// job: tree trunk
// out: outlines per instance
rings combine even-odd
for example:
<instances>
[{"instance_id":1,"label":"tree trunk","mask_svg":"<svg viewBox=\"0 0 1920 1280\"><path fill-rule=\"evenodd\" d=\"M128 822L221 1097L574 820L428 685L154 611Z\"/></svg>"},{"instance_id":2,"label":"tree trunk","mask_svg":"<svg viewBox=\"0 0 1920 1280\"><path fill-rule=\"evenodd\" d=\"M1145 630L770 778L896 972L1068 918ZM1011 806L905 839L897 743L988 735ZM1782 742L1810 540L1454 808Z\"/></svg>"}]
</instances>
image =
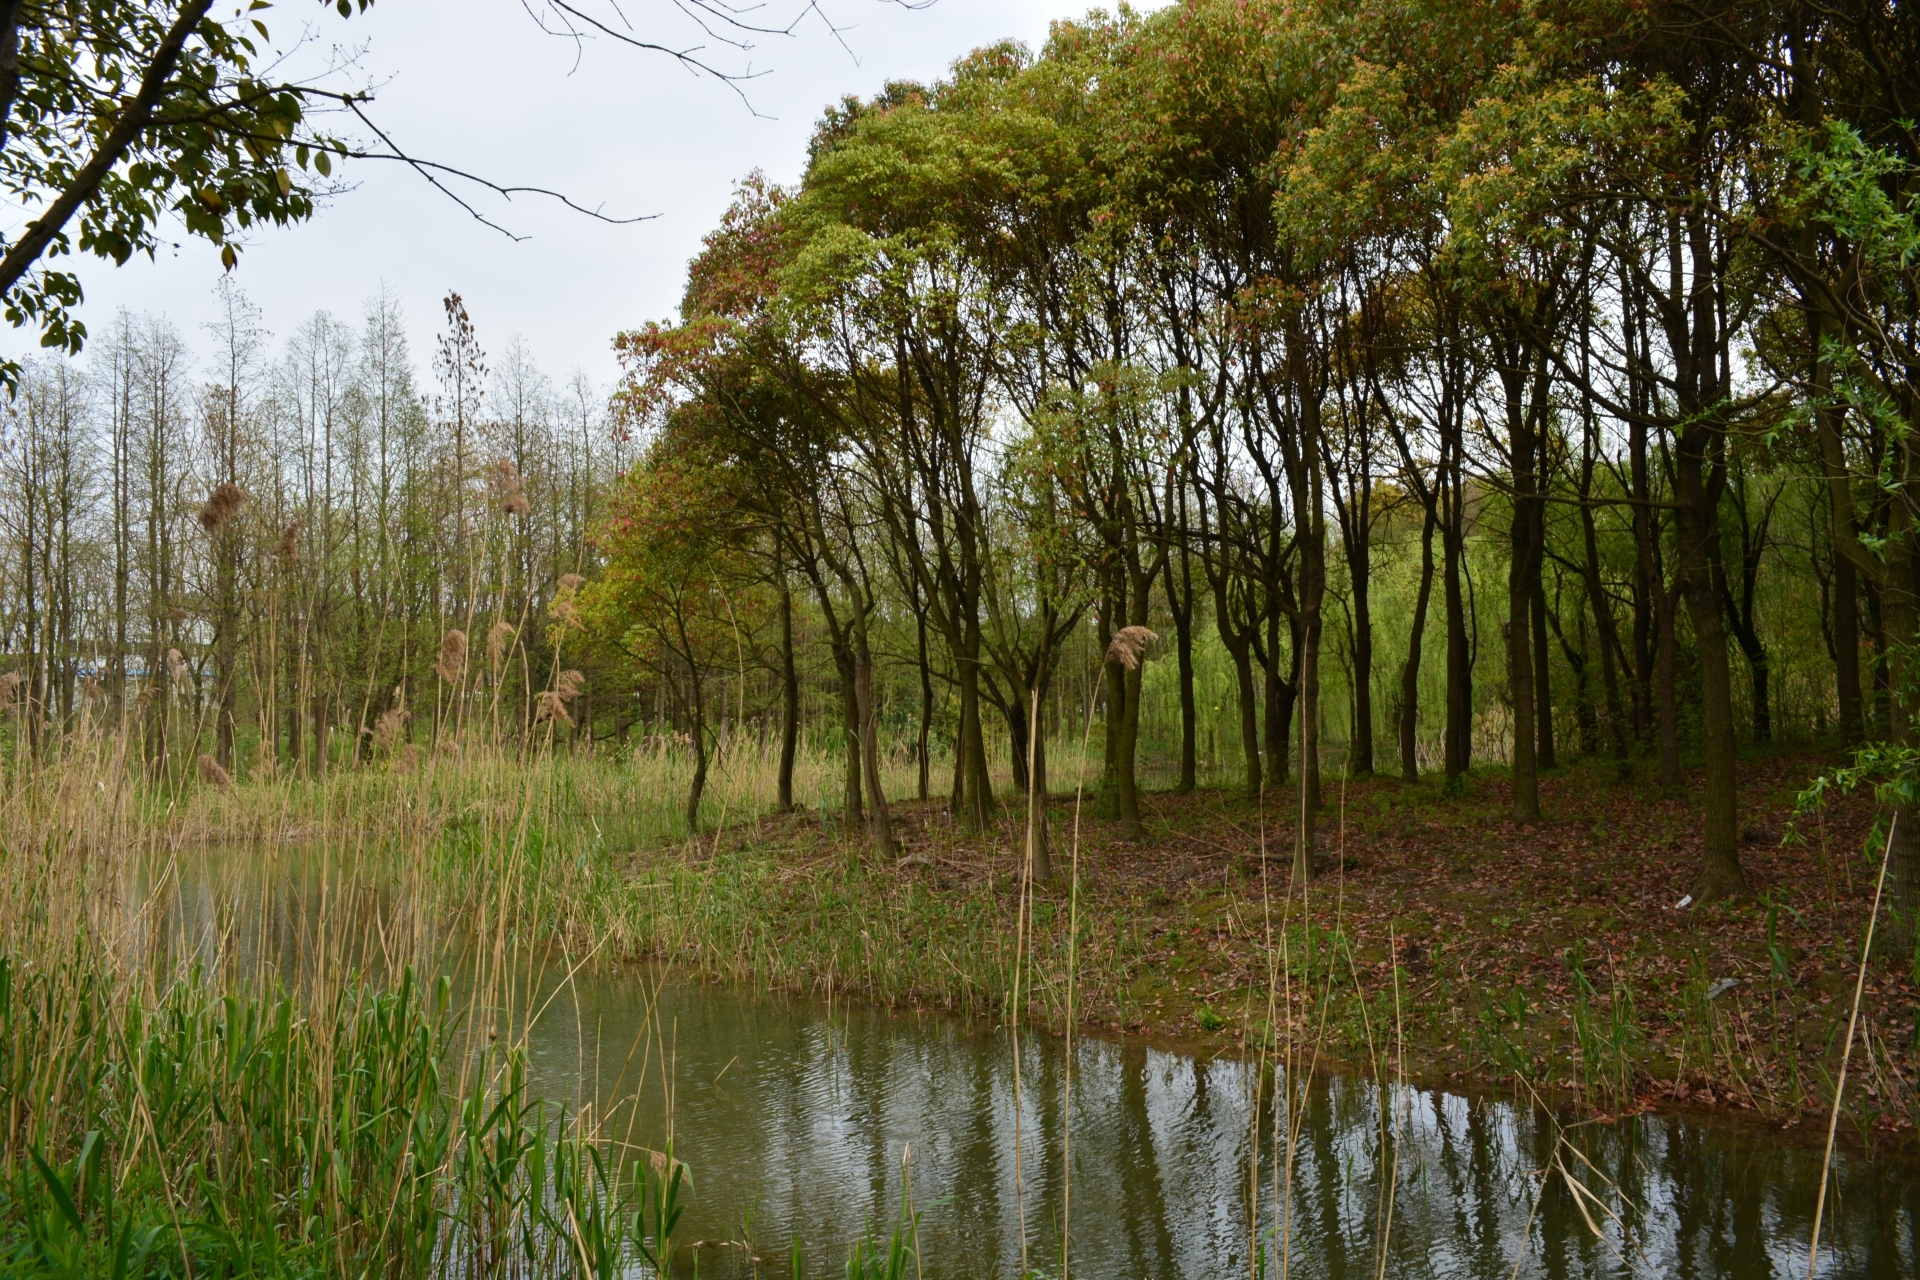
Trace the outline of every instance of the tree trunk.
<instances>
[{"instance_id":1,"label":"tree trunk","mask_svg":"<svg viewBox=\"0 0 1920 1280\"><path fill-rule=\"evenodd\" d=\"M985 831L992 822L994 803L991 780L986 757L980 703L979 636L977 618L967 624L967 643L956 664L959 690L959 747L964 778L964 792L957 809L967 830L977 832Z\"/></svg>"},{"instance_id":2,"label":"tree trunk","mask_svg":"<svg viewBox=\"0 0 1920 1280\"><path fill-rule=\"evenodd\" d=\"M708 762L703 685L696 666L689 663L689 683L691 718L691 736L695 757L695 767L690 786L685 815L689 835L697 834L700 830L699 813L708 775Z\"/></svg>"},{"instance_id":3,"label":"tree trunk","mask_svg":"<svg viewBox=\"0 0 1920 1280\"><path fill-rule=\"evenodd\" d=\"M782 701L781 743L778 770L776 809L781 813L790 813L794 807L793 785L800 715L799 688L794 649L792 594L783 571L780 576L781 673Z\"/></svg>"},{"instance_id":4,"label":"tree trunk","mask_svg":"<svg viewBox=\"0 0 1920 1280\"><path fill-rule=\"evenodd\" d=\"M1027 791L1028 821L1033 847L1034 876L1044 884L1056 878L1052 862L1047 802L1048 792L1048 777L1043 714L1045 703L1036 688L1031 701L1031 745Z\"/></svg>"},{"instance_id":5,"label":"tree trunk","mask_svg":"<svg viewBox=\"0 0 1920 1280\"><path fill-rule=\"evenodd\" d=\"M1463 588L1464 533L1463 488L1457 453L1448 467L1444 458L1441 481L1445 492L1445 509L1442 523L1443 581L1446 622L1446 717L1444 755L1445 778L1450 787L1459 787L1470 765L1473 709L1472 665Z\"/></svg>"},{"instance_id":6,"label":"tree trunk","mask_svg":"<svg viewBox=\"0 0 1920 1280\"><path fill-rule=\"evenodd\" d=\"M1025 798L1029 784L1029 735L1027 705L1017 697L1006 701L1004 712L1009 731L1009 750L1011 778L1016 794Z\"/></svg>"},{"instance_id":7,"label":"tree trunk","mask_svg":"<svg viewBox=\"0 0 1920 1280\"><path fill-rule=\"evenodd\" d=\"M834 644L832 654L839 680L846 752L843 791L844 816L849 829L864 821L864 812L860 747L861 737L861 718L857 688L857 667L852 644L844 637Z\"/></svg>"},{"instance_id":8,"label":"tree trunk","mask_svg":"<svg viewBox=\"0 0 1920 1280\"><path fill-rule=\"evenodd\" d=\"M1349 563L1354 625L1353 650L1353 675L1354 719L1349 750L1349 774L1360 777L1371 777L1375 771L1373 702L1372 697L1373 638L1370 605L1370 555L1365 540L1367 535L1364 529L1359 532L1358 543L1349 554Z\"/></svg>"},{"instance_id":9,"label":"tree trunk","mask_svg":"<svg viewBox=\"0 0 1920 1280\"><path fill-rule=\"evenodd\" d=\"M916 743L917 781L917 797L924 802L930 797L930 731L933 708L933 698L925 612L916 612L917 666L920 694L919 714Z\"/></svg>"},{"instance_id":10,"label":"tree trunk","mask_svg":"<svg viewBox=\"0 0 1920 1280\"><path fill-rule=\"evenodd\" d=\"M1736 752L1727 639L1719 584L1713 575L1711 546L1719 537L1717 499L1707 475L1708 426L1684 427L1675 454L1676 522L1679 544L1681 593L1688 608L1699 656L1703 735L1706 756L1703 853L1695 884L1695 899L1706 902L1744 892L1747 887L1738 852Z\"/></svg>"},{"instance_id":11,"label":"tree trunk","mask_svg":"<svg viewBox=\"0 0 1920 1280\"><path fill-rule=\"evenodd\" d=\"M1834 557L1834 629L1837 707L1841 742L1846 746L1855 746L1864 740L1863 698L1859 662L1860 638L1859 634L1857 572L1852 563L1842 554Z\"/></svg>"},{"instance_id":12,"label":"tree trunk","mask_svg":"<svg viewBox=\"0 0 1920 1280\"><path fill-rule=\"evenodd\" d=\"M1841 433L1843 412L1833 404L1832 367L1823 350L1828 326L1824 307L1809 305L1806 312L1812 355L1810 397L1814 410L1816 434L1827 491L1834 557L1834 633L1837 707L1841 745L1851 747L1864 742L1865 732L1859 653L1860 645L1857 590L1857 569L1847 552L1857 546L1855 510L1849 470Z\"/></svg>"},{"instance_id":13,"label":"tree trunk","mask_svg":"<svg viewBox=\"0 0 1920 1280\"><path fill-rule=\"evenodd\" d=\"M856 696L859 716L860 755L865 775L868 808L876 856L884 863L893 861L896 855L889 805L885 795L880 768L877 707L872 678L873 663L864 617L857 617L855 621Z\"/></svg>"},{"instance_id":14,"label":"tree trunk","mask_svg":"<svg viewBox=\"0 0 1920 1280\"><path fill-rule=\"evenodd\" d=\"M1534 671L1530 617L1533 595L1530 573L1538 570L1532 543L1532 512L1521 505L1524 499L1517 492L1511 530L1512 551L1510 564L1506 637L1512 723L1512 805L1514 818L1521 823L1537 822L1540 818L1535 734Z\"/></svg>"},{"instance_id":15,"label":"tree trunk","mask_svg":"<svg viewBox=\"0 0 1920 1280\"><path fill-rule=\"evenodd\" d=\"M1549 627L1548 606L1541 574L1536 570L1531 613L1534 678L1535 715L1537 726L1536 765L1539 770L1556 768L1556 756L1551 688L1550 652L1547 641ZM1540 545L1544 551L1544 540Z\"/></svg>"},{"instance_id":16,"label":"tree trunk","mask_svg":"<svg viewBox=\"0 0 1920 1280\"><path fill-rule=\"evenodd\" d=\"M1584 548L1584 575L1589 609L1595 619L1606 708L1606 727L1617 763L1624 777L1629 764L1629 729L1622 702L1616 652L1619 646L1616 621L1606 593L1598 547L1597 531L1592 508L1583 501L1580 507ZM1581 490L1583 499L1590 493L1590 470Z\"/></svg>"},{"instance_id":17,"label":"tree trunk","mask_svg":"<svg viewBox=\"0 0 1920 1280\"><path fill-rule=\"evenodd\" d=\"M1194 680L1192 623L1194 598L1190 570L1189 554L1183 538L1180 553L1180 580L1176 587L1172 573L1168 573L1169 606L1174 625L1181 717L1180 771L1176 791L1181 794L1189 793L1197 787L1197 708Z\"/></svg>"},{"instance_id":18,"label":"tree trunk","mask_svg":"<svg viewBox=\"0 0 1920 1280\"><path fill-rule=\"evenodd\" d=\"M1422 529L1420 574L1409 632L1408 650L1401 674L1399 720L1398 724L1401 778L1407 782L1417 782L1419 775L1417 744L1419 701L1419 680L1423 643L1434 578L1433 538L1437 520L1437 494L1434 500L1425 504Z\"/></svg>"},{"instance_id":19,"label":"tree trunk","mask_svg":"<svg viewBox=\"0 0 1920 1280\"><path fill-rule=\"evenodd\" d=\"M1234 664L1241 739L1244 758L1246 795L1251 799L1260 796L1262 781L1262 765L1258 723L1258 707L1249 645L1243 639L1237 644L1228 643L1223 635L1223 641Z\"/></svg>"}]
</instances>

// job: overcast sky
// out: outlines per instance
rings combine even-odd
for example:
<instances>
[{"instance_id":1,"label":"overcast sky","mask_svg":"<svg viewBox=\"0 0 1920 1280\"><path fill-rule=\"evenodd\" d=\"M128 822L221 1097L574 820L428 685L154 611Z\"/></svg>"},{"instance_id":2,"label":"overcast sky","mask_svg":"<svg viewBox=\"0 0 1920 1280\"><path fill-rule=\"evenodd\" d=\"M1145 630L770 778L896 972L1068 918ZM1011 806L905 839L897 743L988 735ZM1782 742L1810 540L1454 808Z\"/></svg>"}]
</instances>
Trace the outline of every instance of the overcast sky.
<instances>
[{"instance_id":1,"label":"overcast sky","mask_svg":"<svg viewBox=\"0 0 1920 1280\"><path fill-rule=\"evenodd\" d=\"M940 0L917 10L880 0L820 0L842 28L843 49L817 15L805 18L792 37L760 36L746 53L707 41L707 55L720 65L766 72L743 86L752 109L724 83L691 76L671 59L601 40L587 44L576 65L573 44L543 35L520 0L382 0L350 22L314 19L314 31L329 45L350 35L364 44L361 73L377 84L376 120L408 150L504 181L549 187L610 213L659 215L647 222L611 227L530 196L507 203L475 195L479 208L526 240L516 242L479 224L413 174L390 164L360 163L345 173L357 184L304 225L258 232L246 245L236 276L279 340L319 308L357 322L366 298L386 283L405 309L422 379L447 290L463 294L485 349L496 353L517 332L556 381L578 368L604 385L616 372L609 341L617 330L673 314L687 262L727 204L736 180L757 167L783 183L798 177L810 129L825 105L849 93L869 95L889 79L934 79L969 49L1009 36L1039 47L1053 18L1083 14L1089 0ZM217 249L168 229L181 248L116 269L96 263L83 267L85 322L100 333L119 307L169 315L198 348L220 270ZM618 0L636 33L666 43L694 44L702 37L668 0ZM312 5L289 0L271 10L281 42L314 13ZM759 14L792 16L797 0L764 0ZM612 18L612 0L575 0L584 11Z\"/></svg>"}]
</instances>

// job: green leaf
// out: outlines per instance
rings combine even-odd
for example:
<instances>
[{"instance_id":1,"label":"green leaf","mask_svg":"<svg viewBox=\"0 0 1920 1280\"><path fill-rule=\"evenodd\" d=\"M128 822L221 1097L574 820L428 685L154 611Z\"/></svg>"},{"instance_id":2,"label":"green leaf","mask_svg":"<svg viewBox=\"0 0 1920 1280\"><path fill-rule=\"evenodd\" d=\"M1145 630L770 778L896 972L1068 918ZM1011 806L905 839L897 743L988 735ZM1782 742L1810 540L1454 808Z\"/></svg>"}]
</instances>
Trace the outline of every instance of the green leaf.
<instances>
[{"instance_id":1,"label":"green leaf","mask_svg":"<svg viewBox=\"0 0 1920 1280\"><path fill-rule=\"evenodd\" d=\"M71 1225L76 1232L83 1231L83 1224L68 1187L52 1169L36 1147L29 1146L29 1153L39 1173L52 1195L62 1215Z\"/></svg>"}]
</instances>

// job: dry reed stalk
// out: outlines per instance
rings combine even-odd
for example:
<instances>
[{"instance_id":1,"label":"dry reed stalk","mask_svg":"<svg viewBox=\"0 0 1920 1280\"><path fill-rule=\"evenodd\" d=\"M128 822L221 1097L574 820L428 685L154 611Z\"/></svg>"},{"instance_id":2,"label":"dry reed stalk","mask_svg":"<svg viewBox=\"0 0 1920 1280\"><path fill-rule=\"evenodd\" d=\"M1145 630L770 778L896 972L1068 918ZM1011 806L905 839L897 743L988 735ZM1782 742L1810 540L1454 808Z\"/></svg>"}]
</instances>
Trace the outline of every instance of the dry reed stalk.
<instances>
[{"instance_id":1,"label":"dry reed stalk","mask_svg":"<svg viewBox=\"0 0 1920 1280\"><path fill-rule=\"evenodd\" d=\"M1082 747L1076 767L1076 788L1073 833L1070 861L1069 939L1065 1031L1065 1067L1063 1085L1062 1120L1063 1148L1062 1152L1063 1192L1061 1231L1061 1280L1070 1280L1071 1202L1072 1173L1071 1152L1071 1112L1074 1051L1074 1034L1077 1029L1074 1010L1077 981L1080 827L1086 761L1096 703L1090 696Z\"/></svg>"},{"instance_id":2,"label":"dry reed stalk","mask_svg":"<svg viewBox=\"0 0 1920 1280\"><path fill-rule=\"evenodd\" d=\"M1028 806L1024 853L1016 912L1016 949L1010 997L1010 1036L1012 1051L1014 1094L1014 1163L1017 1217L1020 1225L1021 1275L1029 1275L1027 1223L1024 1210L1022 1073L1019 1028L1024 995L1023 984L1028 922L1030 913L1035 851L1036 795L1038 748L1028 752ZM1038 718L1038 691L1035 687L1032 724L1036 739L1040 729Z\"/></svg>"},{"instance_id":3,"label":"dry reed stalk","mask_svg":"<svg viewBox=\"0 0 1920 1280\"><path fill-rule=\"evenodd\" d=\"M1820 1232L1834 1146L1852 1048L1857 1028L1858 1014L1864 990L1864 979L1871 952L1872 942L1891 854L1891 847L1898 819L1897 809L1890 821L1881 868L1877 879L1875 895L1862 948L1840 1070L1837 1078L1810 1238L1808 1278L1813 1280L1817 1264Z\"/></svg>"}]
</instances>

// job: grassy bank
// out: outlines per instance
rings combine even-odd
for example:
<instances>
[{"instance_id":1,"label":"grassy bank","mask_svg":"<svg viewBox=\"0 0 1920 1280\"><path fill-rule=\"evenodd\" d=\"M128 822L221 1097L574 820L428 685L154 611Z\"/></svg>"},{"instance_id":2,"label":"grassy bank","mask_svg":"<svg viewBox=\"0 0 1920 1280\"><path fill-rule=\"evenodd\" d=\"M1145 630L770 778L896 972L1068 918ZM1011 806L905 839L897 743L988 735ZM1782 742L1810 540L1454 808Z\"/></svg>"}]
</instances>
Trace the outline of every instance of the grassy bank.
<instances>
[{"instance_id":1,"label":"grassy bank","mask_svg":"<svg viewBox=\"0 0 1920 1280\"><path fill-rule=\"evenodd\" d=\"M324 841L336 863L378 868L405 883L413 927L461 928L527 951L557 945L576 960L668 959L684 972L749 984L1004 1017L1020 963L1024 1016L1059 1029L1072 991L1076 1024L1211 1048L1269 1045L1362 1066L1570 1091L1604 1107L1729 1106L1788 1124L1829 1107L1875 873L1871 802L1858 795L1796 820L1798 795L1826 763L1810 756L1757 757L1743 763L1744 856L1754 893L1741 901L1685 907L1698 837L1693 809L1599 765L1570 767L1545 781L1546 822L1514 825L1500 774L1476 775L1463 796L1379 779L1330 788L1318 873L1304 900L1287 892L1291 835L1279 810L1223 791L1147 795L1148 839L1130 845L1093 802L1055 794L1049 811L1058 879L1031 886L1026 926L1020 924L1025 811L1010 801L986 834L959 831L939 801L896 805L903 859L877 866L834 808L817 807L838 782L834 758L804 755L799 792L816 805L774 816L771 757L751 748L723 757L711 785L712 828L689 840L676 819L683 761L646 747L625 756L518 758L482 753L252 787L146 798L122 820L153 848L217 845L286 852ZM1911 1130L1920 1116L1915 1073L1920 1027L1914 965L1880 956L1868 973L1848 1111L1868 1129ZM1067 872L1078 847L1078 908ZM909 766L895 760L893 783L906 790Z\"/></svg>"},{"instance_id":2,"label":"grassy bank","mask_svg":"<svg viewBox=\"0 0 1920 1280\"><path fill-rule=\"evenodd\" d=\"M1076 1022L1208 1047L1273 1044L1376 1070L1407 1068L1427 1076L1514 1082L1581 1095L1597 1107L1712 1106L1748 1110L1789 1125L1829 1107L1874 880L1869 803L1856 797L1795 823L1796 797L1823 762L1783 756L1747 761L1742 778L1750 899L1701 907L1686 904L1698 824L1685 801L1659 800L1604 768L1568 768L1545 784L1546 823L1516 827L1499 775L1478 776L1463 797L1376 779L1331 792L1319 873L1304 900L1288 897L1286 819L1240 797L1216 792L1148 797L1148 840L1130 846L1086 804L1080 816ZM614 932L627 951L670 956L686 968L726 979L998 1015L1004 1012L1022 942L1016 924L1022 877L1022 814L1006 811L999 831L964 836L937 803L902 806L903 864L873 867L827 813L762 818L692 842L635 847L617 869L628 905ZM1867 1129L1912 1130L1920 1108L1914 1085L1920 1024L1913 964L1881 957L1868 975L1848 1110ZM1034 886L1025 951L1031 960L1029 1016L1059 1026L1067 1013L1070 893L1065 881ZM1070 856L1075 805L1056 795L1050 808L1058 858Z\"/></svg>"}]
</instances>

